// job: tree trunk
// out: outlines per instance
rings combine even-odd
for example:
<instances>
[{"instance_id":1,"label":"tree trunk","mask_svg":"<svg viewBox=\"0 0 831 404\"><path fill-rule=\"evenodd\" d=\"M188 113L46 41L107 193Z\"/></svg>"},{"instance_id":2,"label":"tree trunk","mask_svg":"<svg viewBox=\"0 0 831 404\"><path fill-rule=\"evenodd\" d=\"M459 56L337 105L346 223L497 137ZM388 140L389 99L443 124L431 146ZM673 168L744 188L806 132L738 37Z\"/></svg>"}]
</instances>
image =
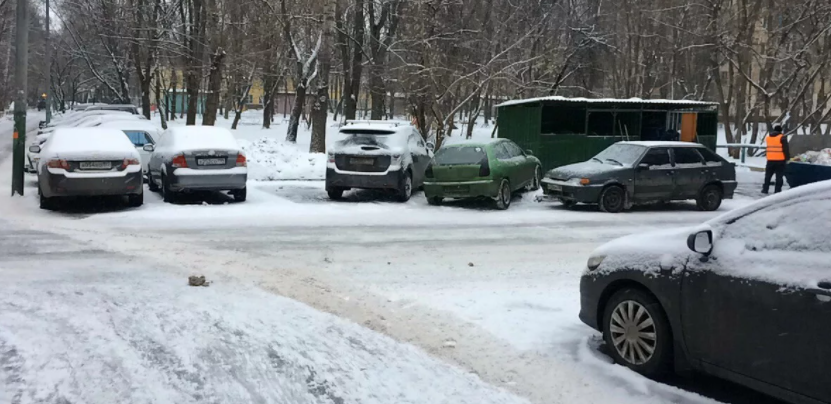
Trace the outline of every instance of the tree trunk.
<instances>
[{"instance_id":1,"label":"tree trunk","mask_svg":"<svg viewBox=\"0 0 831 404\"><path fill-rule=\"evenodd\" d=\"M222 77L222 63L226 52L221 48L217 48L212 57L209 79L208 90L208 95L205 104L205 110L203 114L202 126L213 126L216 121L217 113L219 106Z\"/></svg>"},{"instance_id":2,"label":"tree trunk","mask_svg":"<svg viewBox=\"0 0 831 404\"><path fill-rule=\"evenodd\" d=\"M241 108L237 108L235 112L235 116L231 127L232 130L236 130L239 122L241 118L242 109Z\"/></svg>"},{"instance_id":3,"label":"tree trunk","mask_svg":"<svg viewBox=\"0 0 831 404\"><path fill-rule=\"evenodd\" d=\"M383 67L379 65L373 65L370 69L370 77L369 82L370 86L371 108L370 120L379 120L383 119L385 108L385 101L386 93L384 80L382 76L383 72L382 71Z\"/></svg>"},{"instance_id":4,"label":"tree trunk","mask_svg":"<svg viewBox=\"0 0 831 404\"><path fill-rule=\"evenodd\" d=\"M188 98L187 101L187 112L186 125L196 125L196 117L198 105L198 100L200 85L199 75L196 72L190 71L186 79L187 93Z\"/></svg>"},{"instance_id":5,"label":"tree trunk","mask_svg":"<svg viewBox=\"0 0 831 404\"><path fill-rule=\"evenodd\" d=\"M296 88L295 102L292 108L287 133L286 140L289 142L296 143L300 120L305 102L306 94L306 79L299 80L299 84Z\"/></svg>"},{"instance_id":6,"label":"tree trunk","mask_svg":"<svg viewBox=\"0 0 831 404\"><path fill-rule=\"evenodd\" d=\"M140 84L141 98L141 102L142 110L143 114L148 120L152 118L151 113L151 105L150 96L152 75L147 74L147 79L142 79Z\"/></svg>"},{"instance_id":7,"label":"tree trunk","mask_svg":"<svg viewBox=\"0 0 831 404\"><path fill-rule=\"evenodd\" d=\"M327 121L329 106L329 89L332 48L334 25L334 2L337 0L325 0L324 12L323 37L317 60L318 64L317 89L316 97L313 101L312 106L311 120L313 125L311 137L310 148L310 153L325 153L325 140Z\"/></svg>"},{"instance_id":8,"label":"tree trunk","mask_svg":"<svg viewBox=\"0 0 831 404\"><path fill-rule=\"evenodd\" d=\"M160 117L161 124L162 128L166 130L168 128L166 116L167 112L165 106L165 100L161 96L161 85L158 67L155 71L154 75L156 79L155 82L155 94L157 111Z\"/></svg>"},{"instance_id":9,"label":"tree trunk","mask_svg":"<svg viewBox=\"0 0 831 404\"><path fill-rule=\"evenodd\" d=\"M178 102L177 96L178 76L178 72L173 67L171 70L171 93L169 110L170 112L169 120L172 121L176 119L177 102Z\"/></svg>"}]
</instances>

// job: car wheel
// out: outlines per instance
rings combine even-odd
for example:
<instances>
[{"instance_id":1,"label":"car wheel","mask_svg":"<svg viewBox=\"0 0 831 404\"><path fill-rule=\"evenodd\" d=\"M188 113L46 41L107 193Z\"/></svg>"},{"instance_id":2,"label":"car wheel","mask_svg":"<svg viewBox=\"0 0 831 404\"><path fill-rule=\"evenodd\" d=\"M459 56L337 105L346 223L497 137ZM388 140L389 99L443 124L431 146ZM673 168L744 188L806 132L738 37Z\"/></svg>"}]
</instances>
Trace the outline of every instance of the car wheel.
<instances>
[{"instance_id":1,"label":"car wheel","mask_svg":"<svg viewBox=\"0 0 831 404\"><path fill-rule=\"evenodd\" d=\"M573 200L561 199L560 200L561 203L565 208L570 209L576 206L577 204L577 202Z\"/></svg>"},{"instance_id":2,"label":"car wheel","mask_svg":"<svg viewBox=\"0 0 831 404\"><path fill-rule=\"evenodd\" d=\"M508 179L503 179L500 185L499 192L496 199L496 205L497 209L504 210L510 208L512 195L510 185Z\"/></svg>"},{"instance_id":3,"label":"car wheel","mask_svg":"<svg viewBox=\"0 0 831 404\"><path fill-rule=\"evenodd\" d=\"M714 211L718 209L722 203L723 197L721 189L715 185L707 185L700 193L696 201L698 209L705 211Z\"/></svg>"},{"instance_id":4,"label":"car wheel","mask_svg":"<svg viewBox=\"0 0 831 404\"><path fill-rule=\"evenodd\" d=\"M135 195L135 194L128 195L128 206L134 208L135 208L139 207L143 205L143 193Z\"/></svg>"},{"instance_id":5,"label":"car wheel","mask_svg":"<svg viewBox=\"0 0 831 404\"><path fill-rule=\"evenodd\" d=\"M153 192L157 192L159 191L159 187L158 186L153 179L152 175L148 172L148 187L149 191Z\"/></svg>"},{"instance_id":6,"label":"car wheel","mask_svg":"<svg viewBox=\"0 0 831 404\"><path fill-rule=\"evenodd\" d=\"M536 166L534 172L532 180L526 188L527 191L535 191L539 189L540 187L541 170L539 166Z\"/></svg>"},{"instance_id":7,"label":"car wheel","mask_svg":"<svg viewBox=\"0 0 831 404\"><path fill-rule=\"evenodd\" d=\"M344 189L342 188L327 188L327 193L329 198L333 200L339 200L343 198Z\"/></svg>"},{"instance_id":8,"label":"car wheel","mask_svg":"<svg viewBox=\"0 0 831 404\"><path fill-rule=\"evenodd\" d=\"M671 368L673 349L673 341L671 329L665 313L659 302L652 296L638 289L627 288L615 293L605 306L603 318L603 338L614 361L648 377L657 377L667 373Z\"/></svg>"},{"instance_id":9,"label":"car wheel","mask_svg":"<svg viewBox=\"0 0 831 404\"><path fill-rule=\"evenodd\" d=\"M623 211L625 204L625 193L622 187L616 186L610 186L602 191L599 201L599 207L601 211L609 213L617 213Z\"/></svg>"},{"instance_id":10,"label":"car wheel","mask_svg":"<svg viewBox=\"0 0 831 404\"><path fill-rule=\"evenodd\" d=\"M401 176L398 192L398 198L399 202L407 202L410 198L412 194L412 186L413 188L412 176L410 172L406 171L402 177Z\"/></svg>"},{"instance_id":11,"label":"car wheel","mask_svg":"<svg viewBox=\"0 0 831 404\"><path fill-rule=\"evenodd\" d=\"M441 197L428 197L427 200L428 204L430 205L437 206L442 204L443 198Z\"/></svg>"},{"instance_id":12,"label":"car wheel","mask_svg":"<svg viewBox=\"0 0 831 404\"><path fill-rule=\"evenodd\" d=\"M163 174L161 178L162 186L162 193L164 202L169 203L174 203L176 199L174 192L170 188L166 178Z\"/></svg>"},{"instance_id":13,"label":"car wheel","mask_svg":"<svg viewBox=\"0 0 831 404\"><path fill-rule=\"evenodd\" d=\"M244 188L237 190L236 189L233 193L234 200L237 202L245 202L247 198L247 187L244 187Z\"/></svg>"}]
</instances>

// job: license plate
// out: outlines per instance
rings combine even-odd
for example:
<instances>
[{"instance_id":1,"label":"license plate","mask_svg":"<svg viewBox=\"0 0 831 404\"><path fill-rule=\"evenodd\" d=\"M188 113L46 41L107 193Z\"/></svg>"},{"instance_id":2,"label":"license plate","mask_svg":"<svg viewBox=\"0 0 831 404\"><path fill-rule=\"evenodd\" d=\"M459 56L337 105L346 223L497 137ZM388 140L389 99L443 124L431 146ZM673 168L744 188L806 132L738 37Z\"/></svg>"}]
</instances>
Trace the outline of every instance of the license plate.
<instances>
[{"instance_id":1,"label":"license plate","mask_svg":"<svg viewBox=\"0 0 831 404\"><path fill-rule=\"evenodd\" d=\"M204 158L202 159L197 159L197 165L200 166L208 166L225 165L226 163L226 159L222 158Z\"/></svg>"},{"instance_id":2,"label":"license plate","mask_svg":"<svg viewBox=\"0 0 831 404\"><path fill-rule=\"evenodd\" d=\"M455 194L460 194L469 192L469 186L448 186L444 187L444 193Z\"/></svg>"},{"instance_id":3,"label":"license plate","mask_svg":"<svg viewBox=\"0 0 831 404\"><path fill-rule=\"evenodd\" d=\"M112 162L108 161L93 161L91 162L80 162L79 165L80 169L91 169L108 170L112 168Z\"/></svg>"},{"instance_id":4,"label":"license plate","mask_svg":"<svg viewBox=\"0 0 831 404\"><path fill-rule=\"evenodd\" d=\"M374 159L370 158L350 158L350 164L355 165L374 165Z\"/></svg>"},{"instance_id":5,"label":"license plate","mask_svg":"<svg viewBox=\"0 0 831 404\"><path fill-rule=\"evenodd\" d=\"M547 186L548 190L558 192L562 190L561 186L557 185L549 184Z\"/></svg>"}]
</instances>

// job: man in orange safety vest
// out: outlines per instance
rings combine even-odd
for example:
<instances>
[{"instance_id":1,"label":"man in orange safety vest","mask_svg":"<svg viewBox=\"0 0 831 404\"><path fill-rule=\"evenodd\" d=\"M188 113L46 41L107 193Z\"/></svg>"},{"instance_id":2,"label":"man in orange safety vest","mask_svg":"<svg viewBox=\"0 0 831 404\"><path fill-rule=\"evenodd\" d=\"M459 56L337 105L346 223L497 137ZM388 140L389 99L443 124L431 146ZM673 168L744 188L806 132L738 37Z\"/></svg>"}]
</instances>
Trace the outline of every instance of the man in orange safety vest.
<instances>
[{"instance_id":1,"label":"man in orange safety vest","mask_svg":"<svg viewBox=\"0 0 831 404\"><path fill-rule=\"evenodd\" d=\"M767 161L765 173L765 178L762 193L769 194L769 188L772 177L776 174L775 185L775 193L781 192L783 184L783 177L786 165L789 158L789 147L787 137L783 134L782 127L778 125L774 127L774 131L767 136L766 141L767 150L766 148Z\"/></svg>"}]
</instances>

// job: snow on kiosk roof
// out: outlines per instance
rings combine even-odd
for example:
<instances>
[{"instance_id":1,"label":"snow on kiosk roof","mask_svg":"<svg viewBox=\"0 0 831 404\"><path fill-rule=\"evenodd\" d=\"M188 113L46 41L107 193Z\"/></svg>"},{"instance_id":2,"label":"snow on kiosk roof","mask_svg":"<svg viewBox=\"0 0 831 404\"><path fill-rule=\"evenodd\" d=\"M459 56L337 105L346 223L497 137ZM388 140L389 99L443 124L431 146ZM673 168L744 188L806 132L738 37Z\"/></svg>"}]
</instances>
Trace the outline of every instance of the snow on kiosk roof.
<instances>
[{"instance_id":1,"label":"snow on kiosk roof","mask_svg":"<svg viewBox=\"0 0 831 404\"><path fill-rule=\"evenodd\" d=\"M497 107L503 107L508 106L542 102L568 102L577 103L600 104L612 104L616 103L623 104L636 104L679 105L694 106L711 107L718 106L718 103L704 101L686 100L650 99L633 98L625 99L601 98L587 98L579 97L571 98L560 96L549 96L547 97L542 97L514 100L504 102L497 105Z\"/></svg>"}]
</instances>

